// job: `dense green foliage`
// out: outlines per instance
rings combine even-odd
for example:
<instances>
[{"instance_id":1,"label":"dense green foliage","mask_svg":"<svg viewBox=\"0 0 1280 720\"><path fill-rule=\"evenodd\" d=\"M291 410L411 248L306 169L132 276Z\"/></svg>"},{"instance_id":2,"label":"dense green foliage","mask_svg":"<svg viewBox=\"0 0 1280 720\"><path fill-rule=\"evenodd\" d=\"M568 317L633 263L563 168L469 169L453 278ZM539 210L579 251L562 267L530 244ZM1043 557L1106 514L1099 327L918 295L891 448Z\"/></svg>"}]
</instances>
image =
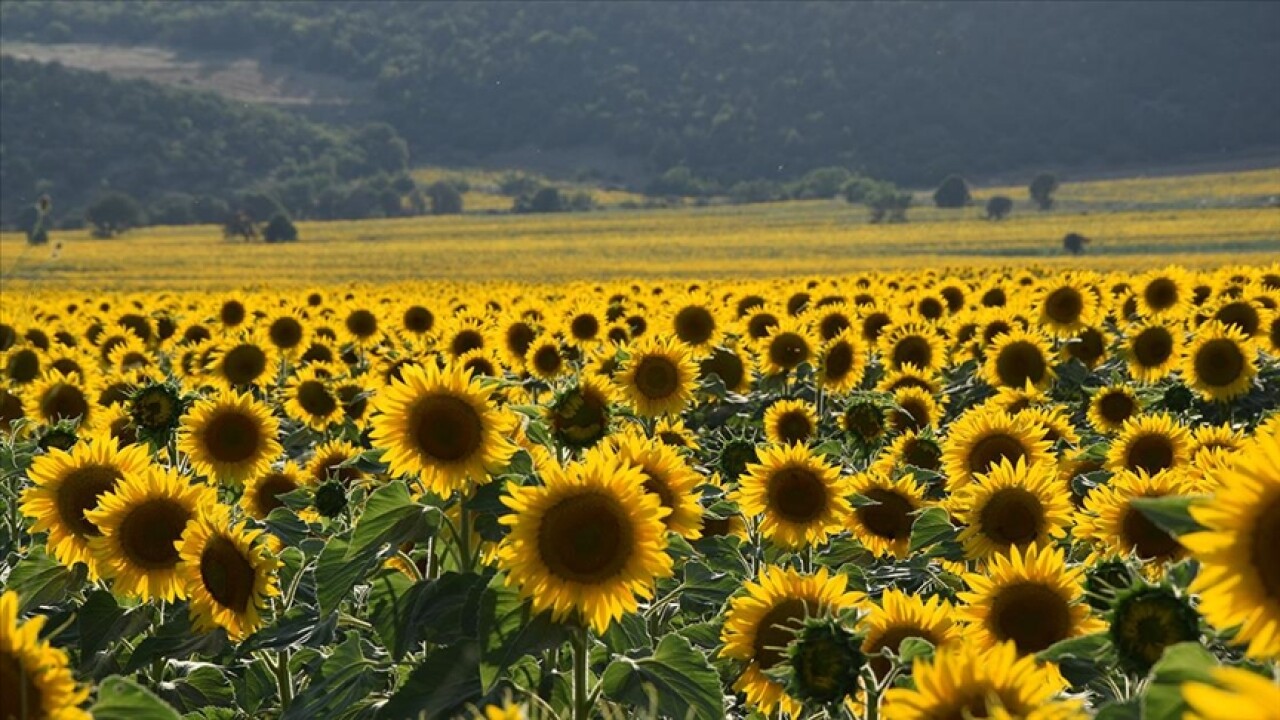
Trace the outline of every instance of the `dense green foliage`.
<instances>
[{"instance_id":1,"label":"dense green foliage","mask_svg":"<svg viewBox=\"0 0 1280 720\"><path fill-rule=\"evenodd\" d=\"M122 192L140 201L150 221L168 223L221 222L230 209L246 206L265 194L272 212L280 205L298 217L365 217L396 213L404 190L391 179L408 168L407 144L388 125L376 124L348 131L329 129L277 111L231 102L214 95L167 89L148 82L115 80L105 75L7 58L0 60L0 176L4 189L0 215L11 223L43 193L52 196L59 207L54 216L62 220L83 215L83 210L103 197ZM126 224L137 225L141 215Z\"/></svg>"},{"instance_id":2,"label":"dense green foliage","mask_svg":"<svg viewBox=\"0 0 1280 720\"><path fill-rule=\"evenodd\" d=\"M1267 68L1280 67L1280 6L1273 3L1076 3L834 3L812 4L728 3L361 3L328 1L283 3L4 3L4 36L49 41L93 39L128 44L163 44L189 50L267 53L276 63L346 77L372 86L374 114L397 128L421 159L462 162L509 148L599 146L646 159L655 174L680 164L727 187L742 179L792 179L815 167L839 164L900 182L931 185L952 171L971 175L1048 165L1160 162L1280 143L1280 95L1265 90Z\"/></svg>"}]
</instances>

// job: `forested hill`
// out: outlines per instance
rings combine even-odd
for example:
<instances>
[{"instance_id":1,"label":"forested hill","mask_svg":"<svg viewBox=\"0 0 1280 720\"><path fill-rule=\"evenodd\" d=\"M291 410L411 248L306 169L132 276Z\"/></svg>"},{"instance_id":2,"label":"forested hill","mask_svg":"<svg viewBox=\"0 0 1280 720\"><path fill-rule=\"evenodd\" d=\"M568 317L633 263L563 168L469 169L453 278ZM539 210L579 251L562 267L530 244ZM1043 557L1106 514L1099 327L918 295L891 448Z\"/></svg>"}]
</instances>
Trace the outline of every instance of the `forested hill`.
<instances>
[{"instance_id":1,"label":"forested hill","mask_svg":"<svg viewBox=\"0 0 1280 720\"><path fill-rule=\"evenodd\" d=\"M158 44L186 50L265 54L282 65L343 76L372 85L376 113L408 140L415 158L460 162L519 147L553 148L595 145L646 159L653 172L682 164L714 180L792 176L815 166L842 164L905 183L932 183L948 171L978 174L1037 165L1159 163L1280 143L1280 95L1269 87L1280 61L1280 3L600 3L372 3L323 1L281 3L4 2L0 24L7 39Z\"/></svg>"}]
</instances>

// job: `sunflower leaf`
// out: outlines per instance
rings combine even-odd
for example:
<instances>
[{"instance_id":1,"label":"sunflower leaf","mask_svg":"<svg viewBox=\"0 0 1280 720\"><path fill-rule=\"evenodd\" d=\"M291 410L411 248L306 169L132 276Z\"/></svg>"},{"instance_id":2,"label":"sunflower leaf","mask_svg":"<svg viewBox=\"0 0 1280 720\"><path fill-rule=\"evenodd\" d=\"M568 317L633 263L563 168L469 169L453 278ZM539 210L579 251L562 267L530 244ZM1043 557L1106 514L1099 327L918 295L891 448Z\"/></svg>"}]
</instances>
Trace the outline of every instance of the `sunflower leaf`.
<instances>
[{"instance_id":1,"label":"sunflower leaf","mask_svg":"<svg viewBox=\"0 0 1280 720\"><path fill-rule=\"evenodd\" d=\"M112 676L103 681L98 688L97 700L90 709L92 716L98 720L179 720L179 713L150 691L132 680L117 676Z\"/></svg>"},{"instance_id":2,"label":"sunflower leaf","mask_svg":"<svg viewBox=\"0 0 1280 720\"><path fill-rule=\"evenodd\" d=\"M724 718L725 714L719 677L704 654L693 648L688 639L676 634L670 634L663 638L652 656L638 659L620 657L608 665L601 678L604 695L611 699L637 707L650 707L651 698L656 698L659 714L668 717Z\"/></svg>"},{"instance_id":3,"label":"sunflower leaf","mask_svg":"<svg viewBox=\"0 0 1280 720\"><path fill-rule=\"evenodd\" d=\"M26 556L16 564L6 580L6 589L16 592L21 599L20 605L23 610L60 601L72 593L73 589L83 584L86 574L83 564L77 564L74 569L69 569L60 564L46 553L44 547L38 545L32 547Z\"/></svg>"},{"instance_id":4,"label":"sunflower leaf","mask_svg":"<svg viewBox=\"0 0 1280 720\"><path fill-rule=\"evenodd\" d=\"M1217 664L1215 657L1199 643L1187 642L1174 645L1166 649L1162 657L1152 669L1149 686L1142 703L1142 717L1147 720L1181 720L1189 708L1183 699L1182 684L1188 682L1212 683L1211 671Z\"/></svg>"},{"instance_id":5,"label":"sunflower leaf","mask_svg":"<svg viewBox=\"0 0 1280 720\"><path fill-rule=\"evenodd\" d=\"M913 523L910 538L910 552L914 554L939 543L950 541L954 541L958 534L956 529L949 521L947 511L936 506L925 510L918 515Z\"/></svg>"},{"instance_id":6,"label":"sunflower leaf","mask_svg":"<svg viewBox=\"0 0 1280 720\"><path fill-rule=\"evenodd\" d=\"M372 548L376 550L386 544L396 545L425 537L437 528L440 518L438 509L414 502L410 497L408 488L404 481L397 481L379 488L370 495L353 533L345 555L349 559L360 555Z\"/></svg>"},{"instance_id":7,"label":"sunflower leaf","mask_svg":"<svg viewBox=\"0 0 1280 720\"><path fill-rule=\"evenodd\" d=\"M1134 498L1129 502L1149 520L1163 530L1175 536L1180 536L1206 529L1191 516L1190 507L1201 498L1193 496L1167 496L1148 498Z\"/></svg>"},{"instance_id":8,"label":"sunflower leaf","mask_svg":"<svg viewBox=\"0 0 1280 720\"><path fill-rule=\"evenodd\" d=\"M381 708L377 718L391 720L413 717L451 717L484 695L480 682L480 648L476 642L469 640L459 644L438 648L429 653L420 665L413 669L398 689Z\"/></svg>"},{"instance_id":9,"label":"sunflower leaf","mask_svg":"<svg viewBox=\"0 0 1280 720\"><path fill-rule=\"evenodd\" d=\"M335 537L326 543L318 558L315 571L316 583L316 597L320 613L326 616L334 613L353 588L358 584L377 566L379 545L371 544L353 556L348 555L350 544L347 540Z\"/></svg>"},{"instance_id":10,"label":"sunflower leaf","mask_svg":"<svg viewBox=\"0 0 1280 720\"><path fill-rule=\"evenodd\" d=\"M502 672L526 654L537 653L563 645L568 639L568 630L562 625L553 621L549 611L535 614L529 601L520 597L517 589L506 586L504 577L500 575L493 578L481 596L479 604L478 629L482 652L480 666L481 685L485 691L492 687Z\"/></svg>"}]
</instances>

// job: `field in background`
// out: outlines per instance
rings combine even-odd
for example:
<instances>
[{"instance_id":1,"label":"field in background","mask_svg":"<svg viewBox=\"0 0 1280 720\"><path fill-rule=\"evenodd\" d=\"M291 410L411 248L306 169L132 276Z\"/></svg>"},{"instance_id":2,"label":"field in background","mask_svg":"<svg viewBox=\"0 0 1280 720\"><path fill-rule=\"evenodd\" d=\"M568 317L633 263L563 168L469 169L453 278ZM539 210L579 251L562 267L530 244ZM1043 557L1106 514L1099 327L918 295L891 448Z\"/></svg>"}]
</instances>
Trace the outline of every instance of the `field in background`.
<instances>
[{"instance_id":1,"label":"field in background","mask_svg":"<svg viewBox=\"0 0 1280 720\"><path fill-rule=\"evenodd\" d=\"M545 215L474 215L298 224L303 242L291 245L225 243L217 226L143 228L112 240L92 240L86 231L54 233L55 246L27 248L20 233L0 234L0 269L6 288L29 283L51 287L110 288L322 284L415 279L558 281L577 278L750 276L835 273L871 269L997 264L1138 268L1175 262L1192 266L1270 262L1280 255L1280 169L1244 173L1068 184L1059 191L1059 208L1051 212L1034 211L1018 187L1006 191L1018 201L1014 216L998 223L982 220L980 207L945 211L923 206L911 209L906 225L867 224L865 209L838 201L802 201L757 205ZM1087 255L1079 258L1062 255L1061 237L1075 231L1093 239ZM979 200L1001 191L979 189Z\"/></svg>"}]
</instances>

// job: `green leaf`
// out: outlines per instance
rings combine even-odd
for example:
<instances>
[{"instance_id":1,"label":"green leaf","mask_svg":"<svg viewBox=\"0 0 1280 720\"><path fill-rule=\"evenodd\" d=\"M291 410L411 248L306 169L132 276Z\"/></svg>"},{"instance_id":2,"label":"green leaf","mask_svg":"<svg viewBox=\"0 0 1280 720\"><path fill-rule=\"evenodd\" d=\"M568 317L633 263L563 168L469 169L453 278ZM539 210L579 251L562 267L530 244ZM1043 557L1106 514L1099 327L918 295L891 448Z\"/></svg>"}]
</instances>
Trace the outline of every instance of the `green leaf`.
<instances>
[{"instance_id":1,"label":"green leaf","mask_svg":"<svg viewBox=\"0 0 1280 720\"><path fill-rule=\"evenodd\" d=\"M96 590L88 594L78 616L79 648L84 656L91 657L108 646L113 641L123 637L132 637L150 626L156 614L154 607L148 604L125 610L120 608L114 596L105 590Z\"/></svg>"},{"instance_id":2,"label":"green leaf","mask_svg":"<svg viewBox=\"0 0 1280 720\"><path fill-rule=\"evenodd\" d=\"M258 631L243 642L238 650L241 655L254 651L268 649L276 649L299 645L317 646L330 641L336 628L338 618L336 613L328 614L322 621L319 610L314 605L298 604L292 607L282 616L277 617L271 625Z\"/></svg>"},{"instance_id":3,"label":"green leaf","mask_svg":"<svg viewBox=\"0 0 1280 720\"><path fill-rule=\"evenodd\" d=\"M343 601L347 599L352 589L363 580L379 563L378 546L371 544L355 555L349 555L350 544L345 539L335 537L327 542L318 559L315 574L317 586L317 597L320 613L326 615L335 613Z\"/></svg>"},{"instance_id":4,"label":"green leaf","mask_svg":"<svg viewBox=\"0 0 1280 720\"><path fill-rule=\"evenodd\" d=\"M1100 708L1094 720L1141 720L1141 706L1138 699L1134 698L1121 702L1117 702L1105 705Z\"/></svg>"},{"instance_id":5,"label":"green leaf","mask_svg":"<svg viewBox=\"0 0 1280 720\"><path fill-rule=\"evenodd\" d=\"M387 720L422 717L431 718L453 716L483 695L479 673L481 652L477 642L469 640L459 644L436 649L427 655L423 662L410 673L399 688L381 708L376 717Z\"/></svg>"},{"instance_id":6,"label":"green leaf","mask_svg":"<svg viewBox=\"0 0 1280 720\"><path fill-rule=\"evenodd\" d=\"M471 573L446 572L437 579L412 583L400 573L381 575L373 581L370 596L371 617L390 654L398 660L425 642L441 645L453 644L467 637L476 637L478 603L489 577Z\"/></svg>"},{"instance_id":7,"label":"green leaf","mask_svg":"<svg viewBox=\"0 0 1280 720\"><path fill-rule=\"evenodd\" d=\"M313 678L305 690L297 696L282 716L282 720L301 720L320 717L337 717L343 715L349 707L369 694L380 682L371 671L373 662L363 656L359 634L351 630L345 638L320 665L318 676Z\"/></svg>"},{"instance_id":8,"label":"green leaf","mask_svg":"<svg viewBox=\"0 0 1280 720\"><path fill-rule=\"evenodd\" d=\"M865 495L859 494L855 494L849 497L850 504L855 508L870 507L880 505L879 502Z\"/></svg>"},{"instance_id":9,"label":"green leaf","mask_svg":"<svg viewBox=\"0 0 1280 720\"><path fill-rule=\"evenodd\" d=\"M685 588L679 595L679 603L682 610L699 617L720 611L730 595L742 585L741 580L728 573L715 571L700 562L689 562L685 564L684 581Z\"/></svg>"},{"instance_id":10,"label":"green leaf","mask_svg":"<svg viewBox=\"0 0 1280 720\"><path fill-rule=\"evenodd\" d=\"M619 621L612 623L604 634L600 638L609 651L616 654L624 654L639 650L648 651L652 649L652 641L649 635L648 624L642 616L635 614L626 614Z\"/></svg>"},{"instance_id":11,"label":"green leaf","mask_svg":"<svg viewBox=\"0 0 1280 720\"><path fill-rule=\"evenodd\" d=\"M350 559L365 553L372 547L375 551L387 544L398 545L402 543L427 537L439 524L439 510L413 501L404 481L396 481L379 488L368 498L347 549L346 558Z\"/></svg>"},{"instance_id":12,"label":"green leaf","mask_svg":"<svg viewBox=\"0 0 1280 720\"><path fill-rule=\"evenodd\" d=\"M288 548L296 546L309 535L309 529L306 523L297 516L294 511L286 507L276 507L268 516L265 521L268 531L275 535L283 541Z\"/></svg>"},{"instance_id":13,"label":"green leaf","mask_svg":"<svg viewBox=\"0 0 1280 720\"><path fill-rule=\"evenodd\" d=\"M958 535L957 530L950 524L948 513L944 509L937 507L931 507L920 513L914 521L911 532L909 550L914 554L941 542L948 541L954 541Z\"/></svg>"},{"instance_id":14,"label":"green leaf","mask_svg":"<svg viewBox=\"0 0 1280 720\"><path fill-rule=\"evenodd\" d=\"M517 590L506 586L502 575L493 578L481 596L478 620L479 639L481 644L480 677L484 692L493 686L501 672L525 655L559 647L569 639L566 627L552 621L550 611L535 614L529 601L520 598Z\"/></svg>"},{"instance_id":15,"label":"green leaf","mask_svg":"<svg viewBox=\"0 0 1280 720\"><path fill-rule=\"evenodd\" d=\"M1215 657L1198 643L1188 642L1167 647L1162 657L1152 669L1149 686L1142 702L1142 717L1146 720L1181 720L1189 708L1182 697L1182 684L1188 682L1202 682L1212 684L1211 671L1218 665Z\"/></svg>"},{"instance_id":16,"label":"green leaf","mask_svg":"<svg viewBox=\"0 0 1280 720\"><path fill-rule=\"evenodd\" d=\"M1069 657L1092 660L1106 651L1110 647L1109 633L1101 632L1065 639L1054 644L1037 654L1037 659L1050 662L1059 662L1063 659Z\"/></svg>"},{"instance_id":17,"label":"green leaf","mask_svg":"<svg viewBox=\"0 0 1280 720\"><path fill-rule=\"evenodd\" d=\"M909 666L917 658L927 659L933 656L935 649L933 644L922 638L913 636L905 638L901 641L897 650L899 658L904 665Z\"/></svg>"},{"instance_id":18,"label":"green leaf","mask_svg":"<svg viewBox=\"0 0 1280 720\"><path fill-rule=\"evenodd\" d=\"M656 697L659 712L664 716L678 718L724 718L725 714L719 676L702 653L692 647L687 638L672 633L663 638L652 656L638 659L621 657L608 665L601 678L604 694L615 701L642 708L650 706L650 696Z\"/></svg>"},{"instance_id":19,"label":"green leaf","mask_svg":"<svg viewBox=\"0 0 1280 720\"><path fill-rule=\"evenodd\" d=\"M1176 537L1206 529L1190 515L1190 508L1194 503L1203 499L1203 497L1189 496L1166 496L1147 498L1134 498L1129 502L1149 520L1160 528Z\"/></svg>"},{"instance_id":20,"label":"green leaf","mask_svg":"<svg viewBox=\"0 0 1280 720\"><path fill-rule=\"evenodd\" d=\"M179 713L155 695L132 680L117 676L110 676L99 685L97 700L90 709L91 715L97 720L179 720Z\"/></svg>"},{"instance_id":21,"label":"green leaf","mask_svg":"<svg viewBox=\"0 0 1280 720\"><path fill-rule=\"evenodd\" d=\"M226 672L222 667L207 663L185 663L186 674L169 685L165 697L184 711L191 711L210 706L235 707L234 686L228 682Z\"/></svg>"},{"instance_id":22,"label":"green leaf","mask_svg":"<svg viewBox=\"0 0 1280 720\"><path fill-rule=\"evenodd\" d=\"M201 633L192 629L187 609L183 606L173 617L157 630L155 634L142 640L131 655L125 669L130 674L158 659L184 660L195 654L212 655L218 653L226 646L227 638L225 631L220 628L208 633Z\"/></svg>"},{"instance_id":23,"label":"green leaf","mask_svg":"<svg viewBox=\"0 0 1280 720\"><path fill-rule=\"evenodd\" d=\"M15 565L5 582L7 590L11 590L19 594L21 610L52 603L62 600L85 581L86 567L82 564L77 564L72 570L64 567L46 553L44 547L38 545L32 547L26 556Z\"/></svg>"}]
</instances>

